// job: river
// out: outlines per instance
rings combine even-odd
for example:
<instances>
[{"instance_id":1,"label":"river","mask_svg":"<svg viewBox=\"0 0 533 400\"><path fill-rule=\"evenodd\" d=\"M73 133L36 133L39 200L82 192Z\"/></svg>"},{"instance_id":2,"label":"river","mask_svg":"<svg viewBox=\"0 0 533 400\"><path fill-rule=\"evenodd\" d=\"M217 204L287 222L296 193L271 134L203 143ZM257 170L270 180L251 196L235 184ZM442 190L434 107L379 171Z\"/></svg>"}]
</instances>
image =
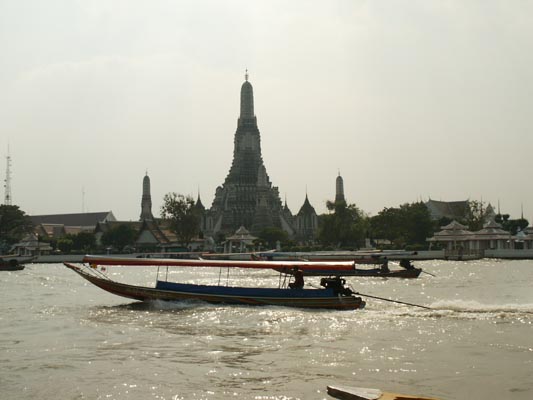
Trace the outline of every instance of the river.
<instances>
[{"instance_id":1,"label":"river","mask_svg":"<svg viewBox=\"0 0 533 400\"><path fill-rule=\"evenodd\" d=\"M348 281L358 292L429 306L428 310L368 298L366 309L353 311L304 310L278 307L221 306L198 303L138 303L103 292L60 264L33 264L18 272L0 272L0 398L5 399L251 399L266 400L309 399L331 399L326 392L327 385L370 387L391 391L450 399L533 399L533 260L503 261L485 259L470 262L424 261L415 263L437 277L424 274L413 280L350 277ZM114 279L151 286L155 278L155 269L143 267L111 267L107 272ZM277 284L278 276L272 271L233 272L230 277L233 284L252 285L258 282ZM170 277L191 281L217 281L219 270L201 269L194 271L181 271ZM306 283L318 282L319 278L307 277Z\"/></svg>"}]
</instances>

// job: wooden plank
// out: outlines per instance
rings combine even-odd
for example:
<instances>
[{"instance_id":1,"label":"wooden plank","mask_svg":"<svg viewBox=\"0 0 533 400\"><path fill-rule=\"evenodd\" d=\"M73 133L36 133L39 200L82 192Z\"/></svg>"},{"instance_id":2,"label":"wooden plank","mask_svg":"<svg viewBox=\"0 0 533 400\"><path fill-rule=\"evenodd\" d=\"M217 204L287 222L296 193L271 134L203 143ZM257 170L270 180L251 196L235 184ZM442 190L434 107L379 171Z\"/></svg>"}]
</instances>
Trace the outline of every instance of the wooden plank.
<instances>
[{"instance_id":1,"label":"wooden plank","mask_svg":"<svg viewBox=\"0 0 533 400\"><path fill-rule=\"evenodd\" d=\"M347 387L343 387L327 386L327 393L334 398L341 400L438 400L440 399L433 398L399 394L397 393L383 392L378 389Z\"/></svg>"}]
</instances>

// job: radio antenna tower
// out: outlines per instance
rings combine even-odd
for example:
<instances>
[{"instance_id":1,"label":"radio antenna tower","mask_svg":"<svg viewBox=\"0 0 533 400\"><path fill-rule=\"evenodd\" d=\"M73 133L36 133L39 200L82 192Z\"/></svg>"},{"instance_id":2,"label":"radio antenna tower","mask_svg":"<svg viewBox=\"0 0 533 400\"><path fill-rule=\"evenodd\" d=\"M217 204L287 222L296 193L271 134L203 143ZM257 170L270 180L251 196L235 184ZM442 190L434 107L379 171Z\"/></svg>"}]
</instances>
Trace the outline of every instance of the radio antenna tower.
<instances>
[{"instance_id":1,"label":"radio antenna tower","mask_svg":"<svg viewBox=\"0 0 533 400\"><path fill-rule=\"evenodd\" d=\"M85 189L82 185L82 213L85 213L86 212L85 207Z\"/></svg>"},{"instance_id":2,"label":"radio antenna tower","mask_svg":"<svg viewBox=\"0 0 533 400\"><path fill-rule=\"evenodd\" d=\"M6 177L4 181L5 195L4 201L4 205L12 205L11 184L11 159L9 149L9 144L8 147L8 152L6 158Z\"/></svg>"}]
</instances>

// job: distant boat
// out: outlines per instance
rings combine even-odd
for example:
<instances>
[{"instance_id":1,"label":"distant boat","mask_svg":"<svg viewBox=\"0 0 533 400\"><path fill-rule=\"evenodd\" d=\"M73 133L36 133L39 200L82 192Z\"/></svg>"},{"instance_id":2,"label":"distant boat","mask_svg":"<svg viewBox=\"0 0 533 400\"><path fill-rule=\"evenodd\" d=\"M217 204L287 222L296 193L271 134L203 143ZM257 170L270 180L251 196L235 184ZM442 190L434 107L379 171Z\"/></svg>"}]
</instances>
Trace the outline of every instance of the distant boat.
<instances>
[{"instance_id":1,"label":"distant boat","mask_svg":"<svg viewBox=\"0 0 533 400\"><path fill-rule=\"evenodd\" d=\"M413 251L393 250L388 251L374 250L360 250L356 251L323 251L301 252L280 252L279 251L254 253L266 260L277 261L287 261L291 260L298 261L315 261L319 262L330 261L351 261L357 264L378 264L382 263L384 259L391 259L408 258L418 253Z\"/></svg>"},{"instance_id":2,"label":"distant boat","mask_svg":"<svg viewBox=\"0 0 533 400\"><path fill-rule=\"evenodd\" d=\"M400 266L408 265L400 269L386 270L380 267L368 268L362 268L358 266L366 264L372 265L383 264L390 257L398 256L405 257L413 254L413 252L401 251L344 251L322 252L285 252L270 251L266 252L202 254L201 258L207 260L230 260L238 262L253 261L269 261L272 269L282 272L289 273L291 268L296 264L308 276L349 276L395 278L416 278L424 271L420 268L414 268L406 258L400 261ZM282 267L277 266L281 263L294 262ZM320 265L325 267L319 270ZM343 268L339 268L342 263Z\"/></svg>"},{"instance_id":3,"label":"distant boat","mask_svg":"<svg viewBox=\"0 0 533 400\"><path fill-rule=\"evenodd\" d=\"M306 289L308 288L294 289L283 287L281 278L278 288L248 287L237 287L218 285L203 285L172 282L156 279L155 287L150 287L131 285L114 281L97 268L98 266L123 265L128 266L189 267L203 267L269 269L273 268L273 262L257 261L197 260L137 258L122 258L90 256L86 256L83 261L89 265L80 266L69 263L63 264L96 286L113 294L141 301L163 300L167 301L190 300L196 300L219 304L262 305L269 305L305 308L320 308L346 310L353 310L365 307L365 302L352 291L344 286L345 281L339 278L321 279L322 288ZM289 269L303 267L310 269L323 269L327 264L331 269L349 269L352 263L275 262L277 267Z\"/></svg>"},{"instance_id":4,"label":"distant boat","mask_svg":"<svg viewBox=\"0 0 533 400\"><path fill-rule=\"evenodd\" d=\"M33 256L29 256L7 255L0 255L0 271L15 271L22 270L25 268L24 264L32 261L34 258Z\"/></svg>"},{"instance_id":5,"label":"distant boat","mask_svg":"<svg viewBox=\"0 0 533 400\"><path fill-rule=\"evenodd\" d=\"M408 259L401 259L399 264L402 269L390 270L388 266L389 265L387 257L382 259L383 264L379 267L369 268L371 269L358 267L354 261L353 269L348 271L342 271L342 275L347 276L374 277L382 277L411 278L417 278L423 270L420 268L415 268ZM338 271L323 271L316 270L307 272L307 275L333 276L338 275Z\"/></svg>"},{"instance_id":6,"label":"distant boat","mask_svg":"<svg viewBox=\"0 0 533 400\"><path fill-rule=\"evenodd\" d=\"M304 270L306 276L347 276L370 277L393 278L417 278L424 271L420 268L404 269L397 269L385 271L380 268L372 268L368 269L360 268L355 268L348 271L332 271L324 270L308 271Z\"/></svg>"}]
</instances>

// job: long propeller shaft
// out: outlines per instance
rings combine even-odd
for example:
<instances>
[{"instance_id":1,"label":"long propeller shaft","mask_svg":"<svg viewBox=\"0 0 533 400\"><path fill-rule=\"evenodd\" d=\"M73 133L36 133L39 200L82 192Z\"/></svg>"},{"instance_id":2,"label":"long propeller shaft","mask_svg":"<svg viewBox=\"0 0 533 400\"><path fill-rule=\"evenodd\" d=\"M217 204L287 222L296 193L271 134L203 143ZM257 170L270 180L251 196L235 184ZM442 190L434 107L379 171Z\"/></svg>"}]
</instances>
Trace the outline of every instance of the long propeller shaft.
<instances>
[{"instance_id":1,"label":"long propeller shaft","mask_svg":"<svg viewBox=\"0 0 533 400\"><path fill-rule=\"evenodd\" d=\"M429 307L411 303L395 300L393 300L381 297L375 296L370 295L357 292L354 292L355 295L359 295L362 296L381 300L411 306L422 308L430 310L432 309Z\"/></svg>"}]
</instances>

